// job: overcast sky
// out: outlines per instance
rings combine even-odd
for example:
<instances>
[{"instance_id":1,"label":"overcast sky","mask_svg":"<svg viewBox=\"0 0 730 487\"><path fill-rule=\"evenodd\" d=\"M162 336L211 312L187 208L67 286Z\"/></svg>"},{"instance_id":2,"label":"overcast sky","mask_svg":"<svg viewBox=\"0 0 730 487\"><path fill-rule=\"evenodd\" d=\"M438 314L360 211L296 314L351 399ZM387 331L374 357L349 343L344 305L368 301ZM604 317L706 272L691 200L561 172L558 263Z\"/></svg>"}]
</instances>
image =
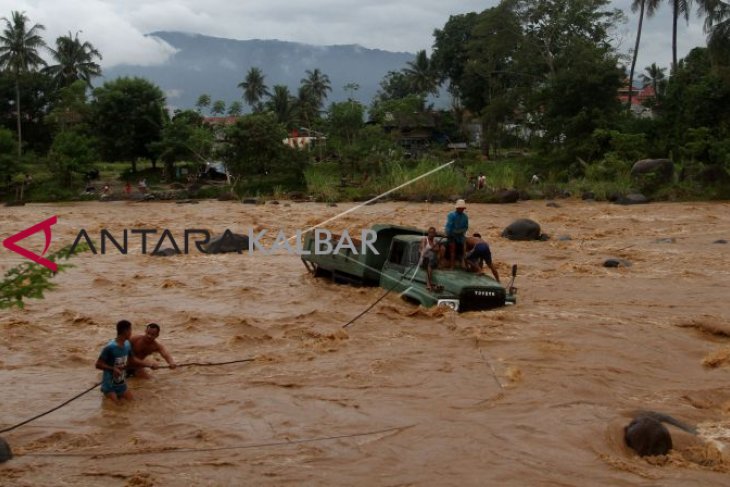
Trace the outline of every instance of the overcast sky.
<instances>
[{"instance_id":1,"label":"overcast sky","mask_svg":"<svg viewBox=\"0 0 730 487\"><path fill-rule=\"evenodd\" d=\"M482 10L497 4L498 0L311 0L304 1L262 0L0 0L0 16L9 17L12 10L25 11L33 23L41 23L47 28L44 37L51 46L57 36L82 30L81 39L90 41L103 54L102 66L107 67L121 63L154 64L163 62L171 53L170 47L143 35L156 30L175 30L238 39L275 39L321 45L342 44L359 44L368 48L413 52L432 47L434 29L443 27L450 15ZM637 71L652 62L664 67L671 63L671 16L669 2L665 2L656 17L646 20ZM689 27L682 21L679 34L679 57L683 56L693 47L706 44L701 22L693 13ZM615 7L624 9L628 20L617 32L616 41L622 51L627 53L633 46L638 17L629 10L630 0L612 0Z\"/></svg>"}]
</instances>

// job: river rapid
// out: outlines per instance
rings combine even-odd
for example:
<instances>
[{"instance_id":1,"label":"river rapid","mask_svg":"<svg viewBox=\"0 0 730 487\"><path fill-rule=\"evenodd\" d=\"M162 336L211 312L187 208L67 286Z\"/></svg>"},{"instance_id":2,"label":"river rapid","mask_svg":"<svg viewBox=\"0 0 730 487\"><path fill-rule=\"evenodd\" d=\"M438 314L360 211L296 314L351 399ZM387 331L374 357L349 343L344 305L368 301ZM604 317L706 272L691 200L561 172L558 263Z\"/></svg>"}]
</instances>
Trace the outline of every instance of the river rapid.
<instances>
[{"instance_id":1,"label":"river rapid","mask_svg":"<svg viewBox=\"0 0 730 487\"><path fill-rule=\"evenodd\" d=\"M135 401L119 406L106 403L97 389L34 422L2 435L17 456L0 467L0 486L473 485L610 485L717 486L730 484L730 245L712 243L730 237L730 203L664 203L628 206L560 199L556 208L536 200L507 205L469 205L470 232L479 231L489 243L503 281L518 263L518 305L490 311L457 314L445 309L422 309L391 294L346 330L342 326L384 294L381 288L343 286L310 276L298 256L281 253L203 255L192 248L187 256L155 257L141 253L139 236L131 236L127 256L108 248L106 255L87 253L71 258L72 267L58 274L44 300L28 300L25 309L0 310L0 430L57 405L101 380L94 364L103 345L114 337L117 320L130 319L135 335L150 321L162 325L160 339L178 363L225 361L252 358L250 363L151 371L151 379L128 379ZM0 210L1 238L57 214L51 252L72 242L82 227L95 241L104 227L117 237L123 229L169 229L177 240L186 229L207 229L213 233L269 230L268 246L280 229L292 234L355 206L288 202L260 205L202 200L198 205L163 202L97 202L29 205ZM699 426L699 438L670 427L675 448L668 456L641 459L623 445L623 428L637 409L658 410ZM329 230L355 234L377 222L442 228L452 205L388 202L363 207L324 226ZM517 218L533 218L552 239L518 243L500 237L502 229ZM0 250L0 272L25 260L4 248ZM607 269L601 264L608 258L626 259L632 266ZM21 243L38 252L43 246L42 232Z\"/></svg>"}]
</instances>

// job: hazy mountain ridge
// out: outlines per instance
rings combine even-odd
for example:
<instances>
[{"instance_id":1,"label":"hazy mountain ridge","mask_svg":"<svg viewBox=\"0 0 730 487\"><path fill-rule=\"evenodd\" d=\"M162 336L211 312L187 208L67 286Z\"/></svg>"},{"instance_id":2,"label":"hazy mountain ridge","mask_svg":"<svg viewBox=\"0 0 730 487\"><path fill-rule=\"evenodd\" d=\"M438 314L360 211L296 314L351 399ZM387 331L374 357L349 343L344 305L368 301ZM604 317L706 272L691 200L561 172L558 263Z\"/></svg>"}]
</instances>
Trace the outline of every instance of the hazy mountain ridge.
<instances>
[{"instance_id":1,"label":"hazy mountain ridge","mask_svg":"<svg viewBox=\"0 0 730 487\"><path fill-rule=\"evenodd\" d=\"M227 106L234 100L242 101L242 90L236 86L242 82L251 66L260 68L265 76L265 82L270 91L277 84L287 85L294 96L302 78L306 77L306 71L318 68L330 78L332 89L327 102L347 100L348 95L343 88L347 83L356 83L361 87L354 94L354 98L368 105L379 88L379 83L389 71L401 69L416 56L410 53L368 49L358 45L318 46L278 40L238 40L175 32L155 32L148 35L161 39L178 50L166 63L154 66L122 65L105 70L103 79L108 80L123 76L138 76L146 78L158 85L165 92L169 106L176 108L193 108L198 97L204 93L210 95L213 101L220 99L225 101Z\"/></svg>"}]
</instances>

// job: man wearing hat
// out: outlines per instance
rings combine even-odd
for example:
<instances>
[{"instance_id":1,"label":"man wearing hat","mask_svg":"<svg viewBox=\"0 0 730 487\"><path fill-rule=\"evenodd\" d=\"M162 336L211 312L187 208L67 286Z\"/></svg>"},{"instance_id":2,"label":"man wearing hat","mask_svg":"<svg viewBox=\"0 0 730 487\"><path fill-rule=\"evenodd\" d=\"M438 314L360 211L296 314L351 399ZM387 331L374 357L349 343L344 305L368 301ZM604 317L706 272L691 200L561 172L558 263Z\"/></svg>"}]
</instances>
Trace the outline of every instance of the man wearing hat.
<instances>
[{"instance_id":1,"label":"man wearing hat","mask_svg":"<svg viewBox=\"0 0 730 487\"><path fill-rule=\"evenodd\" d=\"M450 267L453 271L456 255L460 257L461 266L465 268L464 260L466 249L466 234L469 225L468 218L464 211L466 207L464 199L458 199L455 205L455 210L448 214L445 230L447 238L449 253Z\"/></svg>"}]
</instances>

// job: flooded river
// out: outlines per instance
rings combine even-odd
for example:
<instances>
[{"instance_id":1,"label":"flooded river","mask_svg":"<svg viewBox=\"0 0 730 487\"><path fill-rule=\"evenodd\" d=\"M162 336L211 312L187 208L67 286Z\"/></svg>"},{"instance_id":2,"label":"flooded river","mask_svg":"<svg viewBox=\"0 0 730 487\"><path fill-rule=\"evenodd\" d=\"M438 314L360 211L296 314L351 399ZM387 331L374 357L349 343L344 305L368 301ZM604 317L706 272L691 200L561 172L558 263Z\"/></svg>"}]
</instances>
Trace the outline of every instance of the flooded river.
<instances>
[{"instance_id":1,"label":"flooded river","mask_svg":"<svg viewBox=\"0 0 730 487\"><path fill-rule=\"evenodd\" d=\"M136 401L120 406L105 404L98 389L36 421L3 435L17 456L0 467L0 486L474 485L728 485L730 481L730 245L712 243L730 237L730 203L667 203L633 206L562 200L556 209L539 200L507 205L468 205L471 231L479 231L490 244L501 276L508 276L512 263L519 265L518 305L491 311L458 314L442 309L420 309L391 294L346 330L342 326L384 294L382 289L347 287L309 276L298 256L229 254L156 257L140 254L139 236L130 236L130 253L85 254L72 258L73 267L55 276L57 287L42 300L28 300L25 310L0 310L0 430L47 410L94 385L101 375L93 366L103 345L115 335L115 322L129 318L138 334L149 321L161 324L161 339L178 363L226 361L251 358L253 362L151 371L152 379L129 379ZM57 214L51 251L71 242L82 227L97 241L102 227L117 235L124 229L169 229L176 238L190 228L243 232L249 229L295 232L354 206L307 203L252 205L207 200L198 204L125 202L30 205L0 210L1 238ZM699 439L670 427L676 448L669 456L640 459L623 445L622 429L636 409L658 410L699 426ZM442 228L451 205L389 202L364 207L325 226L331 230L357 232L379 222ZM518 217L539 221L550 241L514 242L500 238L501 230ZM0 249L0 272L23 262L20 256ZM602 263L612 257L630 261L630 267L604 268ZM23 242L26 247L42 250L42 233Z\"/></svg>"}]
</instances>

